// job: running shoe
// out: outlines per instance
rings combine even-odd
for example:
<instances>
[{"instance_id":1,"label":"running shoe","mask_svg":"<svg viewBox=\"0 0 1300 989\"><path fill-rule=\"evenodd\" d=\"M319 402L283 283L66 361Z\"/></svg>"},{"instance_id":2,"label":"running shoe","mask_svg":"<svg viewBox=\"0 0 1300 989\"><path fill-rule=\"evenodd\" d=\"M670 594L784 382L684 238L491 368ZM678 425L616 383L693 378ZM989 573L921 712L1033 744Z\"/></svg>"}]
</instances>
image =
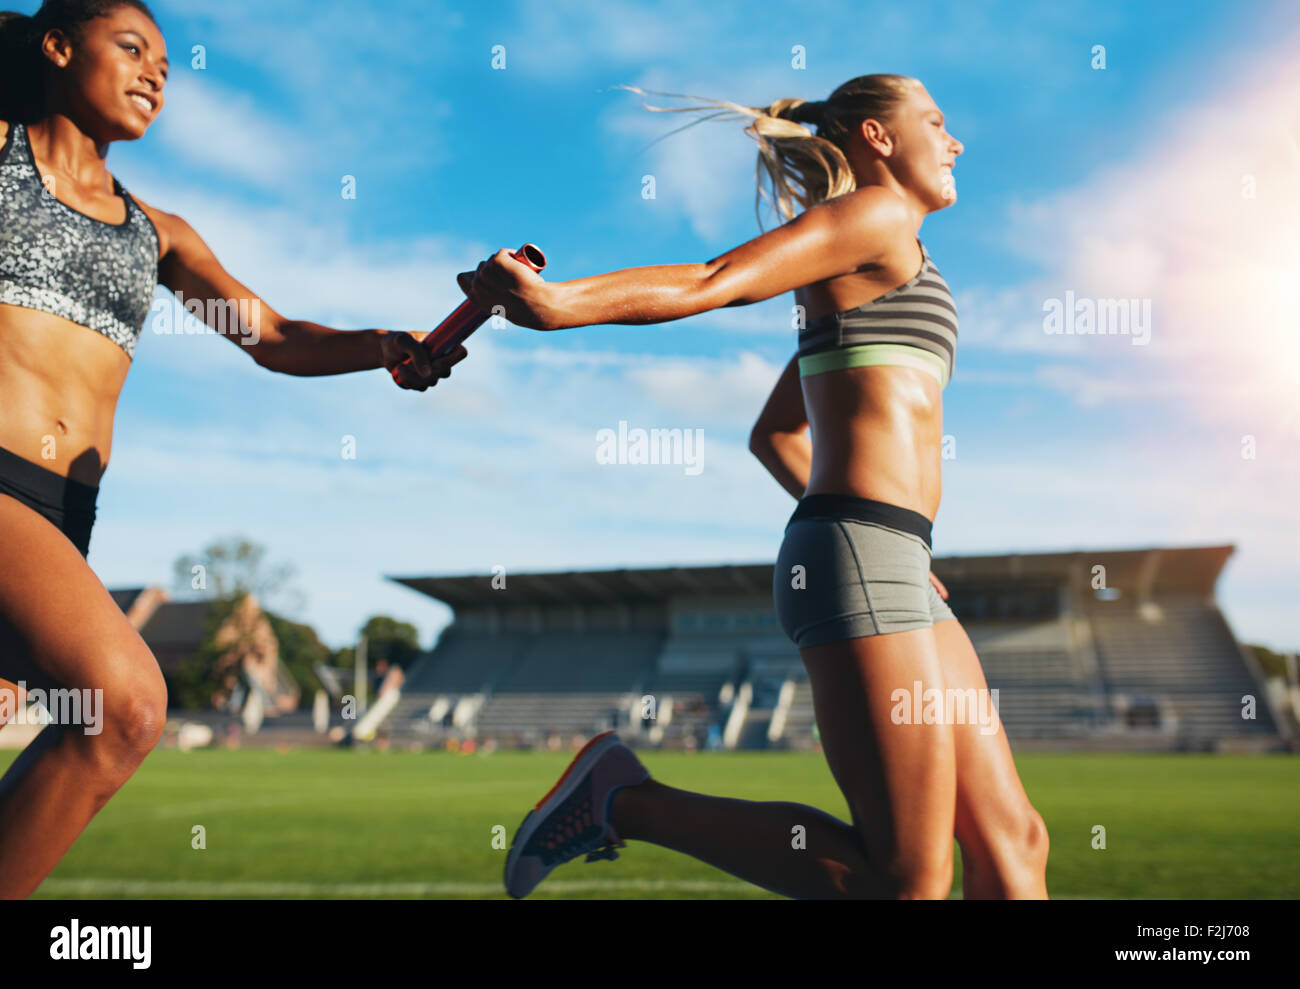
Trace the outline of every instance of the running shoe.
<instances>
[{"instance_id":1,"label":"running shoe","mask_svg":"<svg viewBox=\"0 0 1300 989\"><path fill-rule=\"evenodd\" d=\"M613 798L618 789L646 781L651 775L614 731L606 731L592 738L577 755L555 785L527 815L515 833L507 858L504 877L507 892L514 898L525 898L555 867L586 853L588 862L619 857L616 848L627 846L608 821Z\"/></svg>"}]
</instances>

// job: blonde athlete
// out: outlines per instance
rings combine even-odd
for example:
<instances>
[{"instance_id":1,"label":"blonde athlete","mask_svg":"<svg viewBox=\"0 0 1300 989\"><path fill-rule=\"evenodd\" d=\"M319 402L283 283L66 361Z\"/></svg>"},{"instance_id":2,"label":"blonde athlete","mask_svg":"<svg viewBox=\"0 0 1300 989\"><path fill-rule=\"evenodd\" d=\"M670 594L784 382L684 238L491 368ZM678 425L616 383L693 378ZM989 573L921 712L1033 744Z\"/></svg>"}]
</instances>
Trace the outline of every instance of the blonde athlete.
<instances>
[{"instance_id":1,"label":"blonde athlete","mask_svg":"<svg viewBox=\"0 0 1300 989\"><path fill-rule=\"evenodd\" d=\"M499 304L517 325L546 331L599 324L660 323L792 292L806 316L797 352L780 377L751 435L751 449L798 502L774 567L775 611L808 670L822 746L852 814L852 825L798 803L735 800L684 791L657 782L612 732L594 738L516 833L505 872L508 892L523 897L556 865L584 853L610 859L626 839L647 841L685 853L762 887L792 897L944 898L951 892L954 834L963 856L963 894L968 898L1044 898L1048 840L1045 824L1024 793L1004 731L989 732L975 718L897 718L895 692L958 690L979 698L988 687L972 643L929 579L931 525L941 502L942 391L954 368L958 318L949 289L917 234L926 216L955 202L952 169L964 146L946 130L944 115L917 79L880 73L852 79L821 102L784 99L762 108L703 101L747 119L784 225L703 264L644 267L551 284L502 251L460 279L466 294L486 311ZM806 832L806 849L791 847L798 827Z\"/></svg>"}]
</instances>

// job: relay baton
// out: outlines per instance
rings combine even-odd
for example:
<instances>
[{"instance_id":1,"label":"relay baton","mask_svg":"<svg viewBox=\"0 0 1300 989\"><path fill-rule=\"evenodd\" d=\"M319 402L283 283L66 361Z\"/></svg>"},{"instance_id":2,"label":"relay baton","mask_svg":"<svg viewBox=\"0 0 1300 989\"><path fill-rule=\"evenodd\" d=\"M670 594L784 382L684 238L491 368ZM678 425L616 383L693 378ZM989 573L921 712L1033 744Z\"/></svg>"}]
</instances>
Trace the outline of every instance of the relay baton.
<instances>
[{"instance_id":1,"label":"relay baton","mask_svg":"<svg viewBox=\"0 0 1300 989\"><path fill-rule=\"evenodd\" d=\"M467 299L422 341L433 357L444 357L455 351L457 347L486 321L489 316ZM524 245L511 255L536 272L541 272L547 264L544 253L535 245L530 243Z\"/></svg>"}]
</instances>

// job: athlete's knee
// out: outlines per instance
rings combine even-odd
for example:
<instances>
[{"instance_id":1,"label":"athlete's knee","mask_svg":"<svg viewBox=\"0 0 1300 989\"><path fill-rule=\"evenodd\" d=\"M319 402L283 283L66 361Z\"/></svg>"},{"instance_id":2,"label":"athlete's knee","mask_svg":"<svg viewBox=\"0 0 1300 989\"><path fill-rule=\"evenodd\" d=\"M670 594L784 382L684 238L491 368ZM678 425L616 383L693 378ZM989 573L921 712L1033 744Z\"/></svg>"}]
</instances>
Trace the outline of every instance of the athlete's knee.
<instances>
[{"instance_id":1,"label":"athlete's knee","mask_svg":"<svg viewBox=\"0 0 1300 989\"><path fill-rule=\"evenodd\" d=\"M167 695L165 683L151 653L145 648L142 654L123 662L117 675L105 686L92 689L95 705L95 717L86 719L79 734L86 751L100 766L107 778L123 782L155 747L162 736L166 717Z\"/></svg>"},{"instance_id":2,"label":"athlete's knee","mask_svg":"<svg viewBox=\"0 0 1300 989\"><path fill-rule=\"evenodd\" d=\"M1048 856L1050 844L1049 835L1045 822L1039 813L1031 806L1024 826L1025 836L1024 840L1025 856L1027 862L1036 868L1045 868Z\"/></svg>"},{"instance_id":3,"label":"athlete's knee","mask_svg":"<svg viewBox=\"0 0 1300 989\"><path fill-rule=\"evenodd\" d=\"M969 844L963 842L963 855L968 857L980 868L999 875L1006 880L1028 874L1041 874L1046 868L1049 849L1049 838L1046 825L1041 815L1027 802L1024 809L996 832L977 835Z\"/></svg>"},{"instance_id":4,"label":"athlete's knee","mask_svg":"<svg viewBox=\"0 0 1300 989\"><path fill-rule=\"evenodd\" d=\"M166 690L160 679L156 682L150 678L143 678L128 685L120 694L113 705L106 710L106 731L120 759L137 763L143 760L157 744L163 733L166 715Z\"/></svg>"},{"instance_id":5,"label":"athlete's knee","mask_svg":"<svg viewBox=\"0 0 1300 989\"><path fill-rule=\"evenodd\" d=\"M1029 868L1038 869L1045 867L1049 848L1049 838L1045 822L1033 806L1026 803L1022 811L998 834L986 837L987 843L997 849L997 855L1007 860Z\"/></svg>"}]
</instances>

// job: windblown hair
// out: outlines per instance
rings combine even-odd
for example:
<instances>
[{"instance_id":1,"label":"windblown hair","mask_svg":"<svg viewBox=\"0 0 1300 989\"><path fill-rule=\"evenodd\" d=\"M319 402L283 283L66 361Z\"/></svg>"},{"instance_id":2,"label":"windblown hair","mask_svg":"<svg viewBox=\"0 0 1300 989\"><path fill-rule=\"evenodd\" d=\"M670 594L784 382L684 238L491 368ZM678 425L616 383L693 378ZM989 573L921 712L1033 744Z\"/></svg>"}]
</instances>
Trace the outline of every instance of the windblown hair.
<instances>
[{"instance_id":1,"label":"windblown hair","mask_svg":"<svg viewBox=\"0 0 1300 989\"><path fill-rule=\"evenodd\" d=\"M866 119L874 119L888 125L898 105L919 82L916 78L893 74L874 74L858 77L841 85L826 100L811 102L796 98L780 99L763 108L698 97L663 93L651 94L693 100L708 105L703 107L659 107L646 104L646 108L658 112L700 113L711 107L720 108L694 123L709 119L749 119L745 132L758 143L756 213L762 228L761 206L765 198L786 221L794 218L798 212L856 189L856 182L845 152L850 134ZM646 91L632 86L620 86L624 88L646 96ZM816 134L807 125L816 126Z\"/></svg>"},{"instance_id":2,"label":"windblown hair","mask_svg":"<svg viewBox=\"0 0 1300 989\"><path fill-rule=\"evenodd\" d=\"M61 31L75 43L82 40L84 25L125 5L137 9L156 22L156 18L143 0L45 0L36 14L31 16L0 10L0 120L30 124L44 117L48 74L51 69L41 51L44 37L52 30Z\"/></svg>"}]
</instances>

